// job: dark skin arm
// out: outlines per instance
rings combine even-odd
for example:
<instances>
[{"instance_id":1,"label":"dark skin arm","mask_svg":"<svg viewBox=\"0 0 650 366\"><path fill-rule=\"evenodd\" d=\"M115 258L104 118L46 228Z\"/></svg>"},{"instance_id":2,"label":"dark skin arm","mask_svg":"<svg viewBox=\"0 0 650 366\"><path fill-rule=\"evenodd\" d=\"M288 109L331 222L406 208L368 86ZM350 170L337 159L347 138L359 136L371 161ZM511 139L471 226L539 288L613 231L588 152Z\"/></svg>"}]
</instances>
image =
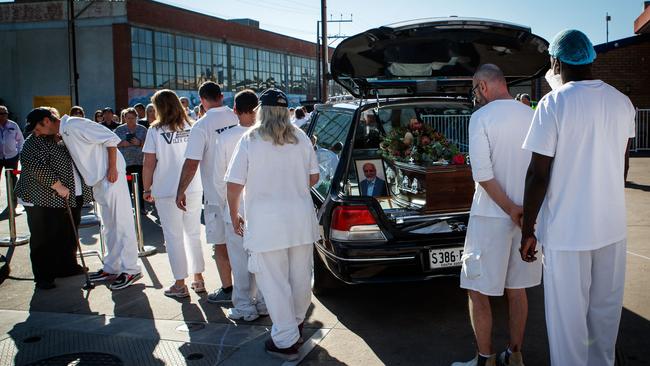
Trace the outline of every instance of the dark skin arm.
<instances>
[{"instance_id":1,"label":"dark skin arm","mask_svg":"<svg viewBox=\"0 0 650 366\"><path fill-rule=\"evenodd\" d=\"M553 158L533 152L526 176L523 207L523 217L522 234L520 251L522 259L527 262L532 262L536 260L536 249L537 239L535 235L535 225L539 211L544 200L550 180Z\"/></svg>"}]
</instances>

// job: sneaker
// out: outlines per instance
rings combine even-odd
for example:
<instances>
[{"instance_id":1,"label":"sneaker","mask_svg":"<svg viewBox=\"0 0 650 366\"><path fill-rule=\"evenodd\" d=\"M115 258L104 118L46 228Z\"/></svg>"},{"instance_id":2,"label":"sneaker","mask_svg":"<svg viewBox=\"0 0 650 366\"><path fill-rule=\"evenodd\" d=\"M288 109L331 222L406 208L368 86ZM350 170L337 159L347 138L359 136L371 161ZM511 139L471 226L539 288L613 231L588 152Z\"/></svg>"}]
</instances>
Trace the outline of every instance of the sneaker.
<instances>
[{"instance_id":1,"label":"sneaker","mask_svg":"<svg viewBox=\"0 0 650 366\"><path fill-rule=\"evenodd\" d=\"M248 313L248 314L239 310L235 308L230 308L227 313L227 317L232 320L236 320L253 321L259 318L259 315L255 313Z\"/></svg>"},{"instance_id":2,"label":"sneaker","mask_svg":"<svg viewBox=\"0 0 650 366\"><path fill-rule=\"evenodd\" d=\"M219 288L219 289L214 291L213 293L208 295L206 300L210 303L226 303L231 302L231 298L232 292L233 291L226 293L223 288Z\"/></svg>"},{"instance_id":3,"label":"sneaker","mask_svg":"<svg viewBox=\"0 0 650 366\"><path fill-rule=\"evenodd\" d=\"M193 289L197 294L200 293L205 293L206 291L204 281L200 280L202 281L195 281L191 283L191 289Z\"/></svg>"},{"instance_id":4,"label":"sneaker","mask_svg":"<svg viewBox=\"0 0 650 366\"><path fill-rule=\"evenodd\" d=\"M299 359L298 343L297 343L287 348L277 348L271 338L270 338L265 341L265 348L266 352L276 357L289 361L294 361Z\"/></svg>"},{"instance_id":5,"label":"sneaker","mask_svg":"<svg viewBox=\"0 0 650 366\"><path fill-rule=\"evenodd\" d=\"M189 297L189 292L187 286L185 285L179 286L173 285L168 288L168 289L164 291L164 295L170 297L182 298Z\"/></svg>"},{"instance_id":6,"label":"sneaker","mask_svg":"<svg viewBox=\"0 0 650 366\"><path fill-rule=\"evenodd\" d=\"M115 279L116 275L111 273L105 272L101 269L95 272L89 273L89 277L90 281L94 282L98 282L109 281Z\"/></svg>"},{"instance_id":7,"label":"sneaker","mask_svg":"<svg viewBox=\"0 0 650 366\"><path fill-rule=\"evenodd\" d=\"M485 357L478 354L475 358L469 361L465 362L455 362L450 366L496 366L496 355L493 355L488 358Z\"/></svg>"},{"instance_id":8,"label":"sneaker","mask_svg":"<svg viewBox=\"0 0 650 366\"><path fill-rule=\"evenodd\" d=\"M268 310L265 303L263 302L257 302L255 305L259 316L267 316L269 315Z\"/></svg>"},{"instance_id":9,"label":"sneaker","mask_svg":"<svg viewBox=\"0 0 650 366\"><path fill-rule=\"evenodd\" d=\"M521 352L510 352L506 350L499 355L498 360L498 365L503 366L524 366L522 354Z\"/></svg>"},{"instance_id":10,"label":"sneaker","mask_svg":"<svg viewBox=\"0 0 650 366\"><path fill-rule=\"evenodd\" d=\"M133 274L121 273L114 282L109 285L109 289L114 290L120 290L126 288L134 283L143 277L141 273Z\"/></svg>"}]
</instances>

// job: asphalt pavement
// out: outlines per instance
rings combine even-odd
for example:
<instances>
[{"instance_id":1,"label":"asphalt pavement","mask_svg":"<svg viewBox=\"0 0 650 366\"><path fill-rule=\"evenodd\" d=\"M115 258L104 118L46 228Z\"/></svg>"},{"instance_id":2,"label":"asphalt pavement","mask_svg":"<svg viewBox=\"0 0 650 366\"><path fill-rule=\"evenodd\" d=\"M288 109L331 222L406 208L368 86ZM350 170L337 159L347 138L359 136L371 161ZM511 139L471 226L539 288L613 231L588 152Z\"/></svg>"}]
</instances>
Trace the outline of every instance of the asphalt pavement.
<instances>
[{"instance_id":1,"label":"asphalt pavement","mask_svg":"<svg viewBox=\"0 0 650 366\"><path fill-rule=\"evenodd\" d=\"M76 357L94 365L139 365L280 365L284 363L263 353L263 342L268 337L271 323L268 317L251 322L231 321L224 316L227 308L207 303L205 294L192 294L189 299L177 300L164 297L163 290L173 282L158 219L151 213L143 218L145 244L156 246L159 253L142 258L144 278L125 290L112 292L102 284L89 292L82 290L83 276L58 279L56 290L34 290L27 245L17 247L12 258L10 275L0 285L0 365L27 365L50 358L59 358L41 364L65 364ZM300 365L448 365L454 361L470 359L476 350L468 315L466 293L458 287L458 278L441 278L422 283L346 286L327 296L313 297L306 326L308 340L301 350ZM650 157L633 157L626 192L628 216L628 248L625 296L618 346L622 365L650 365L650 165ZM529 290L529 317L524 346L525 363L530 366L548 365L548 348L544 316L542 286ZM502 349L507 343L507 310L505 298L493 298L495 348ZM210 291L220 286L210 246L204 246L206 285ZM83 250L98 249L98 228L81 229ZM25 213L17 217L18 234L28 234ZM97 257L86 257L92 271L102 265ZM4 176L0 184L0 205L5 205ZM8 234L7 221L0 221L0 237ZM0 247L0 254L7 254L7 248Z\"/></svg>"}]
</instances>

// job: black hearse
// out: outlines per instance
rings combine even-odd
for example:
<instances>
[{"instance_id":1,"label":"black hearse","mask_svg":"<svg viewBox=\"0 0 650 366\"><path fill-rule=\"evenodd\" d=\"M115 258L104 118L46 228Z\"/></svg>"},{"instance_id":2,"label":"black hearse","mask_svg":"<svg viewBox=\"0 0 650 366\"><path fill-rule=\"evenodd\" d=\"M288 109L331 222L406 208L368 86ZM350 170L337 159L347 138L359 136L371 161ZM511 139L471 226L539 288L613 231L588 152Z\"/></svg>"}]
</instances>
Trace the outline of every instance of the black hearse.
<instances>
[{"instance_id":1,"label":"black hearse","mask_svg":"<svg viewBox=\"0 0 650 366\"><path fill-rule=\"evenodd\" d=\"M403 158L391 160L380 147L393 130L415 123L428 126L443 134L464 154L467 150L467 127L473 106L470 97L473 73L480 64L494 63L502 69L510 86L539 77L549 68L548 43L525 26L488 20L451 17L413 21L372 29L344 40L334 51L331 63L331 77L349 92L355 99L317 105L308 129L318 155L321 173L320 182L311 189L321 228L321 239L315 244L313 292L319 294L344 283L415 281L459 273L473 186L466 166L462 178L445 179L450 174L430 174L437 171L427 166L442 165L456 172L464 171L461 165L446 165L447 161L420 163ZM416 180L410 172L420 174Z\"/></svg>"}]
</instances>

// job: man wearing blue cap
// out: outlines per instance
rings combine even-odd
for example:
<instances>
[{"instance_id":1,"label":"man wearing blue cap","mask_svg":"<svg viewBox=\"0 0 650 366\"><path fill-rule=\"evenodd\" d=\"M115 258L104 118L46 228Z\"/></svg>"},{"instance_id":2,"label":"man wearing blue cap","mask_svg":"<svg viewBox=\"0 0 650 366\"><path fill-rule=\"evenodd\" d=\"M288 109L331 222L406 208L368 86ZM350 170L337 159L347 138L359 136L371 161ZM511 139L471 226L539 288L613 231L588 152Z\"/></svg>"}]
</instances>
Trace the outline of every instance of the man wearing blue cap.
<instances>
[{"instance_id":1,"label":"man wearing blue cap","mask_svg":"<svg viewBox=\"0 0 650 366\"><path fill-rule=\"evenodd\" d=\"M592 44L581 31L567 30L556 35L550 46L551 66L547 79L553 88L539 103L523 147L533 152L526 179L521 246L520 250L523 261L536 261L536 247L538 240L544 251L544 283L546 319L552 365L593 366L614 365L614 352L622 307L626 253L626 215L624 189L624 159L634 132L635 109L626 96L602 81L593 79L591 66L596 57Z\"/></svg>"}]
</instances>

